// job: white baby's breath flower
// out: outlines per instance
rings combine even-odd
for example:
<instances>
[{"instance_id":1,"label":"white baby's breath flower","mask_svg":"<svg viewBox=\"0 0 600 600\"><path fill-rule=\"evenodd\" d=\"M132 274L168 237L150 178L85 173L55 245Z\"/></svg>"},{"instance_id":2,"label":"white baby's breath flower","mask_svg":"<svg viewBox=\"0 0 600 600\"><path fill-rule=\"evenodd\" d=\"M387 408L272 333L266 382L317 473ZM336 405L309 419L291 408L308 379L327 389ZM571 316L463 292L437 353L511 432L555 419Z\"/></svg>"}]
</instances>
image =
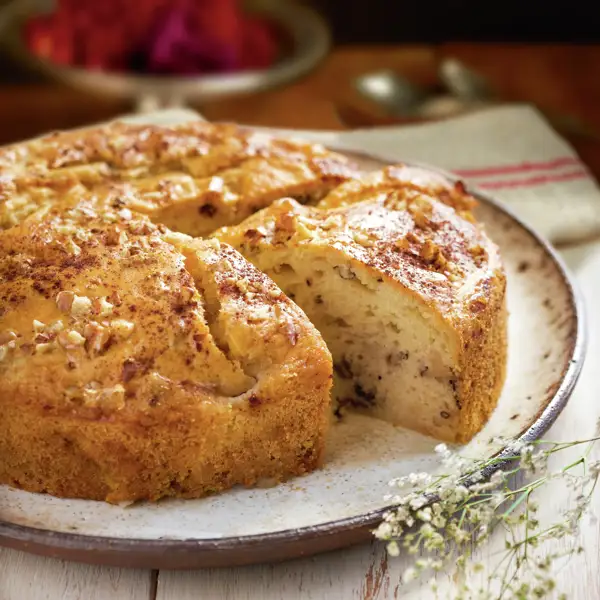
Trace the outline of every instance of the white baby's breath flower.
<instances>
[{"instance_id":1,"label":"white baby's breath flower","mask_svg":"<svg viewBox=\"0 0 600 600\"><path fill-rule=\"evenodd\" d=\"M447 445L443 443L442 443L435 446L434 451L443 458L447 457L451 455L451 452Z\"/></svg>"},{"instance_id":2,"label":"white baby's breath flower","mask_svg":"<svg viewBox=\"0 0 600 600\"><path fill-rule=\"evenodd\" d=\"M375 532L376 536L381 539L387 539L391 536L392 530L392 525L388 522L382 522L378 527Z\"/></svg>"},{"instance_id":3,"label":"white baby's breath flower","mask_svg":"<svg viewBox=\"0 0 600 600\"><path fill-rule=\"evenodd\" d=\"M600 473L600 460L597 460L592 462L588 464L588 473L590 477L597 477Z\"/></svg>"},{"instance_id":4,"label":"white baby's breath flower","mask_svg":"<svg viewBox=\"0 0 600 600\"><path fill-rule=\"evenodd\" d=\"M481 600L515 598L523 599L547 597L553 592L555 584L551 577L553 561L574 551L570 544L565 544L570 550L540 559L537 548L541 542L551 538L562 539L577 533L582 516L589 506L594 488L600 476L600 461L587 461L588 452L580 459L552 473L547 472L548 457L557 452L584 442L568 444L549 442L530 444L519 442L512 444L507 464L511 475L518 469L536 474L530 482L520 483L518 489L511 489L508 474L497 468L485 482L481 471L499 466L497 459L482 460L468 459L450 451L444 443L434 449L445 469L443 474L434 476L422 473L414 473L390 482L391 487L410 488L405 496L392 496L396 508L386 513L374 535L387 541L389 554L396 555L403 548L408 555L418 557L402 578L403 584L426 572L439 571L446 565L454 565L464 576L481 570L481 565L469 565L473 550L487 539L499 524L510 531L511 536L506 542L509 569L489 574L487 584L474 586L466 579L455 599ZM535 499L539 489L555 478L575 490L574 500L560 522L551 526L541 525L537 516L538 505ZM493 595L492 591L501 589L503 593Z\"/></svg>"},{"instance_id":5,"label":"white baby's breath flower","mask_svg":"<svg viewBox=\"0 0 600 600\"><path fill-rule=\"evenodd\" d=\"M431 521L432 517L432 512L430 507L426 507L422 509L417 511L416 516L418 519L424 522L428 522Z\"/></svg>"},{"instance_id":6,"label":"white baby's breath flower","mask_svg":"<svg viewBox=\"0 0 600 600\"><path fill-rule=\"evenodd\" d=\"M434 527L439 528L437 529L442 528L446 525L447 521L445 517L436 515L432 518L431 522Z\"/></svg>"},{"instance_id":7,"label":"white baby's breath flower","mask_svg":"<svg viewBox=\"0 0 600 600\"><path fill-rule=\"evenodd\" d=\"M416 496L409 501L409 505L412 510L416 511L423 507L427 502L427 499L423 496Z\"/></svg>"}]
</instances>

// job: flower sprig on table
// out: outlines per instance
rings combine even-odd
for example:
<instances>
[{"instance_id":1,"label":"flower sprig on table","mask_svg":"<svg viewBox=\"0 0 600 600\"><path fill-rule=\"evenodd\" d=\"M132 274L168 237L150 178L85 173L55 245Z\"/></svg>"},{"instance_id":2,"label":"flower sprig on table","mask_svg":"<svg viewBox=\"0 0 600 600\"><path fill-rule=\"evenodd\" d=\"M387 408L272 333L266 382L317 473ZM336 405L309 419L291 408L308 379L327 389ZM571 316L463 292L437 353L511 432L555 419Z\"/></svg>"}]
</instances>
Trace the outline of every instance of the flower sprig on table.
<instances>
[{"instance_id":1,"label":"flower sprig on table","mask_svg":"<svg viewBox=\"0 0 600 600\"><path fill-rule=\"evenodd\" d=\"M453 452L444 444L437 445L436 450L445 468L445 473L433 475L425 473L412 474L389 482L396 492L385 498L396 507L384 515L384 520L375 531L376 537L387 542L389 555L398 556L402 549L415 557L413 565L402 576L402 583L429 574L432 590L437 590L436 572L458 567L461 582L457 586L456 600L517 598L521 599L550 597L557 594L551 568L556 560L583 550L571 542L565 549L541 555L537 550L540 543L549 539L574 540L582 517L588 507L600 476L600 461L590 461L590 451L599 437L564 443L541 440L529 444L513 443L503 457L472 460ZM558 478L572 489L575 501L573 506L563 512L559 521L543 528L537 518L538 506L536 498L547 484ZM506 530L505 549L493 571L485 574L483 565L473 561L473 554L499 526ZM549 458L557 453L579 446L586 448L577 459L555 471L549 470ZM501 466L486 481L481 473ZM515 485L515 481L524 478L529 481Z\"/></svg>"}]
</instances>

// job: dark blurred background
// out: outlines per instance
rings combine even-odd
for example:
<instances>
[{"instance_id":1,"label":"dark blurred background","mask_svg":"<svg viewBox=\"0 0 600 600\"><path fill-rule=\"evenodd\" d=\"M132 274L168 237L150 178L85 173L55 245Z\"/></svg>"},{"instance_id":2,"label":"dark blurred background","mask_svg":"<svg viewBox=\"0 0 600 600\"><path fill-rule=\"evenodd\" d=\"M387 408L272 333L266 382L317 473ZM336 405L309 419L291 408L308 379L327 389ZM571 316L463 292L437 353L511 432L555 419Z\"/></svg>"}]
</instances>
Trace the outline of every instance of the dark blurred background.
<instances>
[{"instance_id":1,"label":"dark blurred background","mask_svg":"<svg viewBox=\"0 0 600 600\"><path fill-rule=\"evenodd\" d=\"M504 0L500 2L482 2L475 0L430 0L426 1L376 0L309 0L308 4L318 9L329 20L337 43L375 43L469 41L542 41L591 42L600 40L600 8L597 2L580 0L571 2L532 0Z\"/></svg>"}]
</instances>

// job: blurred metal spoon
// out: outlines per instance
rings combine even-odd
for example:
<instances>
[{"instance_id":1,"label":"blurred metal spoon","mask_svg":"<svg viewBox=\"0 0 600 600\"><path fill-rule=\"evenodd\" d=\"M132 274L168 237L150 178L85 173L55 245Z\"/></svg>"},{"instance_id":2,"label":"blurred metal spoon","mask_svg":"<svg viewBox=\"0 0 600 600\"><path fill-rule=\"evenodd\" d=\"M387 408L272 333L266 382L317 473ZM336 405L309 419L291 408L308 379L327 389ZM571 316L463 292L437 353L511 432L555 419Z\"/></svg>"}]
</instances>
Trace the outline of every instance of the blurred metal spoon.
<instances>
[{"instance_id":1,"label":"blurred metal spoon","mask_svg":"<svg viewBox=\"0 0 600 600\"><path fill-rule=\"evenodd\" d=\"M384 109L390 116L407 117L432 118L448 117L456 114L501 104L501 99L497 97L489 82L482 76L457 59L450 57L440 63L438 75L449 93L443 94L431 93L391 70L381 70L364 74L354 79L354 86L362 96ZM599 137L595 130L576 117L570 115L551 113L534 105L554 128L565 133L597 141Z\"/></svg>"},{"instance_id":2,"label":"blurred metal spoon","mask_svg":"<svg viewBox=\"0 0 600 600\"><path fill-rule=\"evenodd\" d=\"M479 73L467 66L461 61L453 57L442 60L439 68L438 75L443 84L456 96L468 102L484 104L500 104L501 100L497 96L489 82ZM533 105L557 131L597 141L599 136L593 129L574 116L546 111L537 106Z\"/></svg>"},{"instance_id":3,"label":"blurred metal spoon","mask_svg":"<svg viewBox=\"0 0 600 600\"><path fill-rule=\"evenodd\" d=\"M390 69L385 69L364 74L356 78L353 82L354 86L361 95L385 109L389 114L403 117L414 116L428 95L426 91Z\"/></svg>"},{"instance_id":4,"label":"blurred metal spoon","mask_svg":"<svg viewBox=\"0 0 600 600\"><path fill-rule=\"evenodd\" d=\"M421 88L400 75L391 70L382 70L364 74L354 79L354 86L362 96L384 109L388 114L400 117L417 117L428 118L445 116L459 112L466 108L464 100L451 94L437 94Z\"/></svg>"},{"instance_id":5,"label":"blurred metal spoon","mask_svg":"<svg viewBox=\"0 0 600 600\"><path fill-rule=\"evenodd\" d=\"M450 93L466 101L481 102L489 101L490 102L496 99L495 95L487 79L467 66L462 62L455 58L448 58L441 61L438 71L438 76Z\"/></svg>"}]
</instances>

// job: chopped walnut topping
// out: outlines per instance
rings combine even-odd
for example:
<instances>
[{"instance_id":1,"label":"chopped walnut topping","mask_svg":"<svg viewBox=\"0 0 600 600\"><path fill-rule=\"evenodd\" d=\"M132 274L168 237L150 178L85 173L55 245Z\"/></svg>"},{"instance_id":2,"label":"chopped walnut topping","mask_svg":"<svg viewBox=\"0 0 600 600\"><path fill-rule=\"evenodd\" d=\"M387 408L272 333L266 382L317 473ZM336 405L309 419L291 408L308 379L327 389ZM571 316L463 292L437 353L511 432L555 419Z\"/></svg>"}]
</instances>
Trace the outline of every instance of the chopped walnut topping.
<instances>
[{"instance_id":1,"label":"chopped walnut topping","mask_svg":"<svg viewBox=\"0 0 600 600\"><path fill-rule=\"evenodd\" d=\"M74 239L69 238L65 243L65 248L66 250L69 254L77 256L81 254L81 248L72 240Z\"/></svg>"},{"instance_id":2,"label":"chopped walnut topping","mask_svg":"<svg viewBox=\"0 0 600 600\"><path fill-rule=\"evenodd\" d=\"M244 278L240 279L235 282L236 287L241 291L239 292L246 293L248 290L248 281Z\"/></svg>"},{"instance_id":3,"label":"chopped walnut topping","mask_svg":"<svg viewBox=\"0 0 600 600\"><path fill-rule=\"evenodd\" d=\"M136 235L148 235L156 230L156 226L153 224L145 220L138 220L134 221L129 221L128 224L129 230Z\"/></svg>"},{"instance_id":4,"label":"chopped walnut topping","mask_svg":"<svg viewBox=\"0 0 600 600\"><path fill-rule=\"evenodd\" d=\"M171 231L172 230L168 230L163 233L163 240L167 242L175 245L189 241L193 238L185 234Z\"/></svg>"},{"instance_id":5,"label":"chopped walnut topping","mask_svg":"<svg viewBox=\"0 0 600 600\"><path fill-rule=\"evenodd\" d=\"M216 251L220 251L220 243L218 239L214 238L210 238L206 240L206 244L211 248Z\"/></svg>"},{"instance_id":6,"label":"chopped walnut topping","mask_svg":"<svg viewBox=\"0 0 600 600\"><path fill-rule=\"evenodd\" d=\"M295 217L290 213L281 213L278 217L275 223L275 230L280 231L293 232L295 229Z\"/></svg>"},{"instance_id":7,"label":"chopped walnut topping","mask_svg":"<svg viewBox=\"0 0 600 600\"><path fill-rule=\"evenodd\" d=\"M76 229L75 233L74 234L76 239L83 242L88 241L90 238L90 233L82 229Z\"/></svg>"},{"instance_id":8,"label":"chopped walnut topping","mask_svg":"<svg viewBox=\"0 0 600 600\"><path fill-rule=\"evenodd\" d=\"M226 258L222 260L218 266L218 270L222 272L225 272L234 270L233 263L232 265L231 261Z\"/></svg>"},{"instance_id":9,"label":"chopped walnut topping","mask_svg":"<svg viewBox=\"0 0 600 600\"><path fill-rule=\"evenodd\" d=\"M297 237L302 240L309 239L314 239L314 233L308 228L304 222L297 220L295 229Z\"/></svg>"},{"instance_id":10,"label":"chopped walnut topping","mask_svg":"<svg viewBox=\"0 0 600 600\"><path fill-rule=\"evenodd\" d=\"M59 334L57 338L59 343L62 347L66 349L70 349L75 348L81 346L85 343L85 338L78 332L74 330L69 331L63 331Z\"/></svg>"},{"instance_id":11,"label":"chopped walnut topping","mask_svg":"<svg viewBox=\"0 0 600 600\"><path fill-rule=\"evenodd\" d=\"M57 224L54 228L56 232L62 235L74 235L77 229L75 225L71 223L64 223L62 224Z\"/></svg>"},{"instance_id":12,"label":"chopped walnut topping","mask_svg":"<svg viewBox=\"0 0 600 600\"><path fill-rule=\"evenodd\" d=\"M402 251L408 250L410 245L408 239L405 237L401 238L400 238L394 242L394 247L399 250Z\"/></svg>"},{"instance_id":13,"label":"chopped walnut topping","mask_svg":"<svg viewBox=\"0 0 600 600\"><path fill-rule=\"evenodd\" d=\"M422 213L425 217L430 217L432 213L432 205L429 199L422 195L418 195L418 196L411 198L410 206L409 210L414 211L418 211Z\"/></svg>"},{"instance_id":14,"label":"chopped walnut topping","mask_svg":"<svg viewBox=\"0 0 600 600\"><path fill-rule=\"evenodd\" d=\"M118 307L122 304L122 300L117 290L111 293L112 294L108 297L109 303L110 301L113 305Z\"/></svg>"},{"instance_id":15,"label":"chopped walnut topping","mask_svg":"<svg viewBox=\"0 0 600 600\"><path fill-rule=\"evenodd\" d=\"M407 206L407 202L405 196L405 194L401 194L399 190L395 190L388 193L384 199L383 206L392 210L399 211L406 210Z\"/></svg>"},{"instance_id":16,"label":"chopped walnut topping","mask_svg":"<svg viewBox=\"0 0 600 600\"><path fill-rule=\"evenodd\" d=\"M450 264L439 247L430 240L428 238L421 248L420 254L423 259L436 268L442 270Z\"/></svg>"},{"instance_id":17,"label":"chopped walnut topping","mask_svg":"<svg viewBox=\"0 0 600 600\"><path fill-rule=\"evenodd\" d=\"M250 322L263 321L268 320L271 316L271 311L269 306L264 305L255 308L249 312L248 319Z\"/></svg>"},{"instance_id":18,"label":"chopped walnut topping","mask_svg":"<svg viewBox=\"0 0 600 600\"><path fill-rule=\"evenodd\" d=\"M370 238L368 234L360 231L355 231L352 235L355 242L362 246L366 247L370 247L374 246L374 240Z\"/></svg>"},{"instance_id":19,"label":"chopped walnut topping","mask_svg":"<svg viewBox=\"0 0 600 600\"><path fill-rule=\"evenodd\" d=\"M422 258L431 263L436 258L440 251L437 245L430 241L432 240L427 239L421 248L421 252L420 253Z\"/></svg>"},{"instance_id":20,"label":"chopped walnut topping","mask_svg":"<svg viewBox=\"0 0 600 600\"><path fill-rule=\"evenodd\" d=\"M413 219L416 226L421 229L425 229L429 227L431 222L430 221L429 216L431 216L431 204L421 196L419 196L410 203L407 208Z\"/></svg>"},{"instance_id":21,"label":"chopped walnut topping","mask_svg":"<svg viewBox=\"0 0 600 600\"><path fill-rule=\"evenodd\" d=\"M13 340L16 340L17 336L16 332L10 331L6 331L0 334L0 345L6 344L7 343Z\"/></svg>"},{"instance_id":22,"label":"chopped walnut topping","mask_svg":"<svg viewBox=\"0 0 600 600\"><path fill-rule=\"evenodd\" d=\"M487 252L485 248L479 244L469 247L469 252L473 258L475 263L480 266L486 261L488 257Z\"/></svg>"},{"instance_id":23,"label":"chopped walnut topping","mask_svg":"<svg viewBox=\"0 0 600 600\"><path fill-rule=\"evenodd\" d=\"M95 298L92 302L92 310L95 315L102 317L111 315L113 311L114 306L103 297Z\"/></svg>"},{"instance_id":24,"label":"chopped walnut topping","mask_svg":"<svg viewBox=\"0 0 600 600\"><path fill-rule=\"evenodd\" d=\"M250 241L251 244L256 244L262 239L266 237L267 233L264 228L259 226L255 229L249 229L244 232L244 238Z\"/></svg>"},{"instance_id":25,"label":"chopped walnut topping","mask_svg":"<svg viewBox=\"0 0 600 600\"><path fill-rule=\"evenodd\" d=\"M51 335L55 334L63 330L64 328L64 324L62 320L58 319L52 323L46 328L46 332Z\"/></svg>"},{"instance_id":26,"label":"chopped walnut topping","mask_svg":"<svg viewBox=\"0 0 600 600\"><path fill-rule=\"evenodd\" d=\"M98 354L104 349L108 342L110 337L110 334L107 328L96 322L87 323L84 329L84 338L87 343L86 347L89 352Z\"/></svg>"},{"instance_id":27,"label":"chopped walnut topping","mask_svg":"<svg viewBox=\"0 0 600 600\"><path fill-rule=\"evenodd\" d=\"M210 180L208 186L208 191L216 193L223 193L224 189L224 181L222 177L217 176L213 176Z\"/></svg>"},{"instance_id":28,"label":"chopped walnut topping","mask_svg":"<svg viewBox=\"0 0 600 600\"><path fill-rule=\"evenodd\" d=\"M66 313L70 312L75 296L74 292L68 291L62 291L57 294L56 298L56 302L59 310Z\"/></svg>"},{"instance_id":29,"label":"chopped walnut topping","mask_svg":"<svg viewBox=\"0 0 600 600\"><path fill-rule=\"evenodd\" d=\"M56 347L56 343L54 342L46 342L42 343L39 343L35 345L35 353L38 354L45 354L51 351Z\"/></svg>"},{"instance_id":30,"label":"chopped walnut topping","mask_svg":"<svg viewBox=\"0 0 600 600\"><path fill-rule=\"evenodd\" d=\"M95 400L104 408L112 410L121 410L125 405L125 390L124 386L120 384L116 384L115 386L100 390Z\"/></svg>"},{"instance_id":31,"label":"chopped walnut topping","mask_svg":"<svg viewBox=\"0 0 600 600\"><path fill-rule=\"evenodd\" d=\"M268 294L270 297L276 299L280 297L281 296L281 292L280 290L275 288L271 288L270 290L269 288Z\"/></svg>"},{"instance_id":32,"label":"chopped walnut topping","mask_svg":"<svg viewBox=\"0 0 600 600\"><path fill-rule=\"evenodd\" d=\"M116 213L109 211L107 211L102 213L102 220L105 222L109 223L113 223L117 221L118 217Z\"/></svg>"},{"instance_id":33,"label":"chopped walnut topping","mask_svg":"<svg viewBox=\"0 0 600 600\"><path fill-rule=\"evenodd\" d=\"M70 311L73 316L82 316L89 313L92 307L92 301L89 297L75 295L71 305L71 309Z\"/></svg>"},{"instance_id":34,"label":"chopped walnut topping","mask_svg":"<svg viewBox=\"0 0 600 600\"><path fill-rule=\"evenodd\" d=\"M128 240L127 233L123 230L122 230L117 226L112 229L108 231L106 235L106 241L107 245L111 246L115 246L124 245Z\"/></svg>"},{"instance_id":35,"label":"chopped walnut topping","mask_svg":"<svg viewBox=\"0 0 600 600\"><path fill-rule=\"evenodd\" d=\"M447 259L442 251L440 251L437 256L435 260L435 267L439 270L451 270L454 264L447 260Z\"/></svg>"},{"instance_id":36,"label":"chopped walnut topping","mask_svg":"<svg viewBox=\"0 0 600 600\"><path fill-rule=\"evenodd\" d=\"M124 220L131 220L132 216L132 213L130 209L126 208L121 208L123 209L119 210L117 214Z\"/></svg>"},{"instance_id":37,"label":"chopped walnut topping","mask_svg":"<svg viewBox=\"0 0 600 600\"><path fill-rule=\"evenodd\" d=\"M110 326L112 330L118 337L122 339L126 339L130 337L134 329L134 323L123 319L116 319L110 322Z\"/></svg>"},{"instance_id":38,"label":"chopped walnut topping","mask_svg":"<svg viewBox=\"0 0 600 600\"><path fill-rule=\"evenodd\" d=\"M340 226L341 220L339 216L329 216L324 221L320 223L320 228L324 230L329 230Z\"/></svg>"}]
</instances>

